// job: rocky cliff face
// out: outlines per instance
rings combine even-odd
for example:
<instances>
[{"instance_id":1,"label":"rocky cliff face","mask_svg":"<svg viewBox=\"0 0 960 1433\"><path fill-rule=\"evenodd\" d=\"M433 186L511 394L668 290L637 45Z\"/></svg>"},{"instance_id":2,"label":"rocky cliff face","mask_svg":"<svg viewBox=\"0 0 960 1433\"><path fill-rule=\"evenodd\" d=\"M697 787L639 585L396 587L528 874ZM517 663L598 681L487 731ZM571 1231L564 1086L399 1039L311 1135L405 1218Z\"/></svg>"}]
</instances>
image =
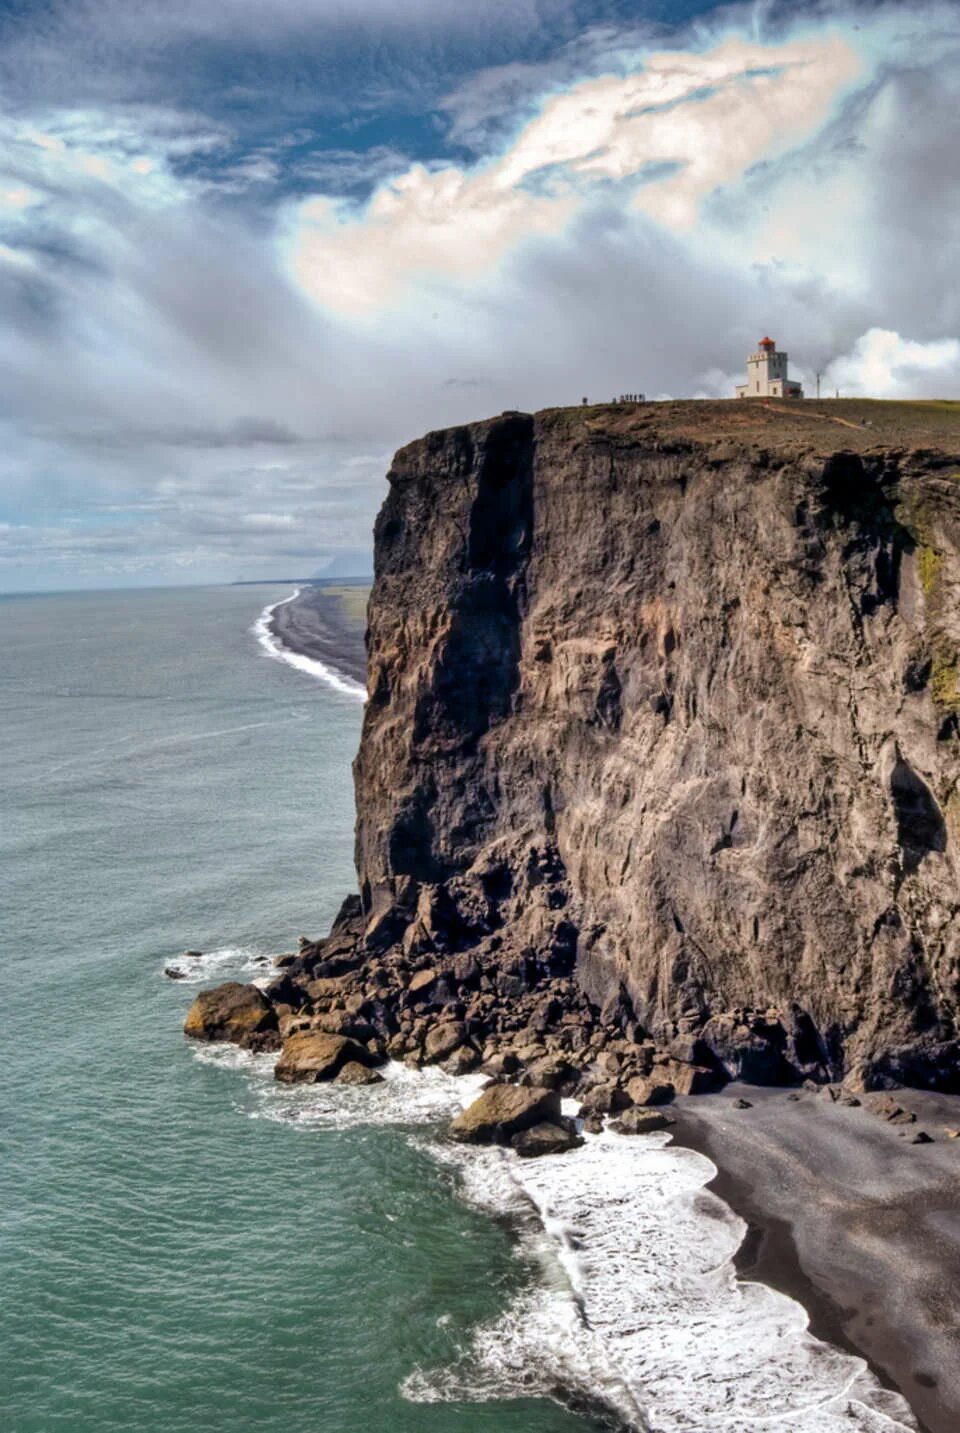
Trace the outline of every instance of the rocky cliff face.
<instances>
[{"instance_id":1,"label":"rocky cliff face","mask_svg":"<svg viewBox=\"0 0 960 1433\"><path fill-rule=\"evenodd\" d=\"M455 956L491 1004L518 1000L538 982L569 991L605 1028L752 1079L853 1077L871 1085L893 1078L960 1088L958 1045L960 695L960 413L930 405L762 404L664 404L512 415L428 436L397 454L376 531L376 578L368 615L369 701L356 769L360 947L374 975L392 966L411 976ZM571 1019L568 1004L548 1001L537 1028Z\"/></svg>"}]
</instances>

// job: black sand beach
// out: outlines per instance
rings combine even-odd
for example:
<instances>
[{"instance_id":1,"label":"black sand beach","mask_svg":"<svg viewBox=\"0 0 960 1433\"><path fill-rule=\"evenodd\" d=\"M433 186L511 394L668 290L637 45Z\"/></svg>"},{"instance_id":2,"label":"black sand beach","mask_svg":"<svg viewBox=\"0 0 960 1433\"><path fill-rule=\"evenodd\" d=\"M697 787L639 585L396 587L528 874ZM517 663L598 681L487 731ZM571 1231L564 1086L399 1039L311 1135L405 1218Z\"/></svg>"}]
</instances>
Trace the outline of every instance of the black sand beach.
<instances>
[{"instance_id":1,"label":"black sand beach","mask_svg":"<svg viewBox=\"0 0 960 1433\"><path fill-rule=\"evenodd\" d=\"M808 1310L813 1334L865 1357L886 1386L898 1389L910 1404L926 1433L956 1433L960 1426L960 1141L947 1133L960 1128L960 1097L908 1090L896 1091L892 1099L917 1118L914 1123L892 1124L869 1109L879 1096L864 1095L858 1108L832 1103L827 1095L732 1085L718 1095L684 1099L677 1104L676 1141L706 1154L720 1170L710 1187L751 1226L737 1261L742 1277L759 1280L794 1297ZM932 1138L929 1144L911 1143L920 1129ZM752 1108L736 1109L736 1098L749 1099Z\"/></svg>"},{"instance_id":2,"label":"black sand beach","mask_svg":"<svg viewBox=\"0 0 960 1433\"><path fill-rule=\"evenodd\" d=\"M364 584L343 584L308 586L301 589L297 597L276 607L270 619L270 629L274 636L290 650L315 660L361 683L366 681L366 657L364 645L365 611L369 588Z\"/></svg>"}]
</instances>

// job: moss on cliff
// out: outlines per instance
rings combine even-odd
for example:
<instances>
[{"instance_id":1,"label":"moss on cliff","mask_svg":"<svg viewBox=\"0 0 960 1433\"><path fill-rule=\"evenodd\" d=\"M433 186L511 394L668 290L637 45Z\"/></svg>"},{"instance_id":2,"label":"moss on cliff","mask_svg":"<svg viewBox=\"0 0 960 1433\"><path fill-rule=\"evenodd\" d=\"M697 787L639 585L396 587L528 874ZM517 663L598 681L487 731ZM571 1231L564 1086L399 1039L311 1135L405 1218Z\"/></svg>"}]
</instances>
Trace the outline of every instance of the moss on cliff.
<instances>
[{"instance_id":1,"label":"moss on cliff","mask_svg":"<svg viewBox=\"0 0 960 1433\"><path fill-rule=\"evenodd\" d=\"M960 691L957 686L960 675L960 657L955 644L944 630L946 610L949 600L946 567L939 530L937 505L931 497L914 494L903 502L902 517L915 543L917 576L924 599L923 619L925 642L930 664L929 689L936 707L942 712L960 712Z\"/></svg>"}]
</instances>

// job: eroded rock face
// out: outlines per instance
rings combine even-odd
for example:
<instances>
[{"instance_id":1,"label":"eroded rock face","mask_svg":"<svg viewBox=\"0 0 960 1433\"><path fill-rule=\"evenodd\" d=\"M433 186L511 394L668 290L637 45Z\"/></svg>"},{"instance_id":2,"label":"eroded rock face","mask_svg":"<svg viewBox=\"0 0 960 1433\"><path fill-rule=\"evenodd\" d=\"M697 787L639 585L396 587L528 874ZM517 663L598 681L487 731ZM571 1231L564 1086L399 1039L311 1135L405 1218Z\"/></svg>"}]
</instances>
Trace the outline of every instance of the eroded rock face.
<instances>
[{"instance_id":1,"label":"eroded rock face","mask_svg":"<svg viewBox=\"0 0 960 1433\"><path fill-rule=\"evenodd\" d=\"M214 988L200 992L191 1005L184 1024L184 1031L189 1037L211 1042L230 1042L257 1048L280 1047L277 1032L277 1017L272 1004L257 987L239 982L227 982Z\"/></svg>"},{"instance_id":2,"label":"eroded rock face","mask_svg":"<svg viewBox=\"0 0 960 1433\"><path fill-rule=\"evenodd\" d=\"M360 950L366 964L405 962L410 1019L465 1021L473 1035L513 1007L528 1040L584 1025L670 1049L680 1040L686 1064L754 1080L851 1077L867 1086L895 1078L957 1088L959 654L960 641L960 446L955 432L919 448L904 404L900 431L873 404L870 430L806 404L786 417L732 403L518 414L429 436L398 453L376 532L376 580L370 605L368 706L356 772Z\"/></svg>"}]
</instances>

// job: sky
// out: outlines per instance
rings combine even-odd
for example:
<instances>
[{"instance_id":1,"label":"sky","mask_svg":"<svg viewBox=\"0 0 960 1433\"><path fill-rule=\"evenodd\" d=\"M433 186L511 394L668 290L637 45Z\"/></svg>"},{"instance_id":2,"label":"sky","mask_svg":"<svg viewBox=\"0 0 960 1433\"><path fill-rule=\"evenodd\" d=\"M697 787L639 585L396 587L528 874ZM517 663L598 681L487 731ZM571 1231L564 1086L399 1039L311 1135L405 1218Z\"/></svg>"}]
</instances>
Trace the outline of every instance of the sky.
<instances>
[{"instance_id":1,"label":"sky","mask_svg":"<svg viewBox=\"0 0 960 1433\"><path fill-rule=\"evenodd\" d=\"M642 391L650 397L729 397L759 336L770 332L790 354L791 375L853 397L960 397L960 5L950 2L715 5L698 0L22 0L0 0L0 591L25 591L216 582L365 569L391 452L424 431L487 416Z\"/></svg>"}]
</instances>

